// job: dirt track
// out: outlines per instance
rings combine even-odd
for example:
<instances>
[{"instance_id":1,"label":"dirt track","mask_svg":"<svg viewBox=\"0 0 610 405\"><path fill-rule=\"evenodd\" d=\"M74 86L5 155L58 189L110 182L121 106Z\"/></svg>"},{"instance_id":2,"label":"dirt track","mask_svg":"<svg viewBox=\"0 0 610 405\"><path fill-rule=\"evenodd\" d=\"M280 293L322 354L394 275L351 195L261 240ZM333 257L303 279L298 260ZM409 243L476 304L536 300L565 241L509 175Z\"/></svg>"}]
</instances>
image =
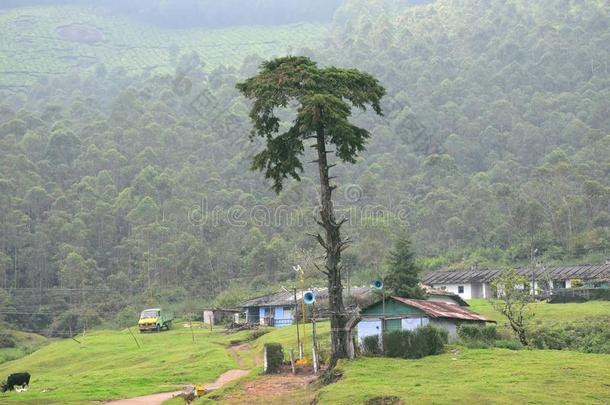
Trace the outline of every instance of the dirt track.
<instances>
[{"instance_id":1,"label":"dirt track","mask_svg":"<svg viewBox=\"0 0 610 405\"><path fill-rule=\"evenodd\" d=\"M155 394L110 402L107 402L106 405L159 405L168 400L182 393L184 391L176 391L172 392ZM243 377L248 374L249 370L232 369L224 373L216 379L213 383L205 384L206 390L213 390L218 389L230 382Z\"/></svg>"}]
</instances>

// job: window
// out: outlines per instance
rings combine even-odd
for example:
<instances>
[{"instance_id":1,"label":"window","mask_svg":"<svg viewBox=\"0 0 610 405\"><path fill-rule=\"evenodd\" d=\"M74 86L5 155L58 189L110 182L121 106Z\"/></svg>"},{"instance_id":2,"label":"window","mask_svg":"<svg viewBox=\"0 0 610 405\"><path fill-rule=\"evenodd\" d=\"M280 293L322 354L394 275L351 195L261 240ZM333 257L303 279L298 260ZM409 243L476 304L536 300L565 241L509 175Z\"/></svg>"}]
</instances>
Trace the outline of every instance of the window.
<instances>
[{"instance_id":1,"label":"window","mask_svg":"<svg viewBox=\"0 0 610 405\"><path fill-rule=\"evenodd\" d=\"M458 294L463 294L464 292L464 286L458 286Z\"/></svg>"}]
</instances>

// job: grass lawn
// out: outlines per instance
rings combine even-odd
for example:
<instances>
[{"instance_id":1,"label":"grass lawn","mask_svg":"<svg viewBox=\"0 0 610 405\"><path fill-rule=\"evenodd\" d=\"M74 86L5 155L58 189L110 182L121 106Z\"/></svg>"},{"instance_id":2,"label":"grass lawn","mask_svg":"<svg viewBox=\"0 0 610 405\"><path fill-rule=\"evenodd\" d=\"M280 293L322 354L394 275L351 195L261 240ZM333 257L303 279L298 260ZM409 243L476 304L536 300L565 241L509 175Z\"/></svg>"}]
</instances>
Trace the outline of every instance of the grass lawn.
<instances>
[{"instance_id":1,"label":"grass lawn","mask_svg":"<svg viewBox=\"0 0 610 405\"><path fill-rule=\"evenodd\" d=\"M282 344L284 350L285 358L289 359L289 352L292 347L295 351L295 355L298 354L297 345L296 325L286 326L286 327L271 329L273 332L264 335L252 343L252 350L256 353L262 353L263 349L265 343L273 342ZM316 327L317 337L323 349L330 347L330 322L325 321L323 322L318 322ZM306 325L303 331L303 325L299 325L301 338L304 339L304 351L307 356L311 358L312 340L312 334L311 323Z\"/></svg>"},{"instance_id":2,"label":"grass lawn","mask_svg":"<svg viewBox=\"0 0 610 405\"><path fill-rule=\"evenodd\" d=\"M5 331L15 339L16 346L11 348L0 348L0 365L3 363L21 358L37 350L49 342L50 340L40 335L17 331ZM4 376L0 376L1 379Z\"/></svg>"},{"instance_id":3,"label":"grass lawn","mask_svg":"<svg viewBox=\"0 0 610 405\"><path fill-rule=\"evenodd\" d=\"M610 355L595 355L572 352L532 350L512 351L501 349L468 350L460 348L458 354L449 353L417 360L407 360L380 358L361 358L352 362L344 362L340 365L344 372L343 378L338 382L322 388L318 395L319 404L362 404L377 396L398 396L406 403L512 404L533 403L607 404L610 399Z\"/></svg>"},{"instance_id":4,"label":"grass lawn","mask_svg":"<svg viewBox=\"0 0 610 405\"><path fill-rule=\"evenodd\" d=\"M194 329L195 343L192 342L191 331L177 323L174 331L152 334L135 334L142 347L138 348L128 331L100 331L87 334L82 345L70 339L55 342L24 358L0 365L0 377L4 378L10 373L26 371L32 375L30 391L26 393L14 393L0 394L0 403L15 402L27 404L69 404L131 397L180 389L182 384L214 381L221 373L238 366L230 352L225 349L229 337L221 333L198 328ZM40 392L46 388L55 388L47 393Z\"/></svg>"},{"instance_id":5,"label":"grass lawn","mask_svg":"<svg viewBox=\"0 0 610 405\"><path fill-rule=\"evenodd\" d=\"M535 314L533 319L533 323L546 324L581 320L587 317L598 317L603 316L610 317L610 301L590 301L583 303L551 304L544 302L538 302L531 305ZM484 299L474 299L468 301L470 309L500 323L504 323L506 319L503 315L494 310L490 302Z\"/></svg>"}]
</instances>

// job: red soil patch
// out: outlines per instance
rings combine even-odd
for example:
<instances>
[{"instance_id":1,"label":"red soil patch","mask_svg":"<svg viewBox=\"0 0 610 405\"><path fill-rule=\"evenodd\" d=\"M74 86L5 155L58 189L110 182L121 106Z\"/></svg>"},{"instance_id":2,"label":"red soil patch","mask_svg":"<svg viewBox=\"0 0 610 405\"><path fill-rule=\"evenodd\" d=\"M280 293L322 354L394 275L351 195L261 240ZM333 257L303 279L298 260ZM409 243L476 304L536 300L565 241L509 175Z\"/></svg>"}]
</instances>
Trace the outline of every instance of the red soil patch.
<instances>
[{"instance_id":1,"label":"red soil patch","mask_svg":"<svg viewBox=\"0 0 610 405\"><path fill-rule=\"evenodd\" d=\"M64 26L58 27L57 30L59 36L63 39L70 41L88 44L94 44L104 39L103 33L97 28L90 25L78 23L74 23Z\"/></svg>"},{"instance_id":2,"label":"red soil patch","mask_svg":"<svg viewBox=\"0 0 610 405\"><path fill-rule=\"evenodd\" d=\"M267 375L261 376L251 381L244 382L235 390L228 393L219 398L209 397L212 399L220 399L223 403L238 404L300 404L309 402L304 402L304 394L307 387L318 379L318 376L314 375L312 370L299 370L295 376L290 372L289 369L283 369L282 374L276 375Z\"/></svg>"}]
</instances>

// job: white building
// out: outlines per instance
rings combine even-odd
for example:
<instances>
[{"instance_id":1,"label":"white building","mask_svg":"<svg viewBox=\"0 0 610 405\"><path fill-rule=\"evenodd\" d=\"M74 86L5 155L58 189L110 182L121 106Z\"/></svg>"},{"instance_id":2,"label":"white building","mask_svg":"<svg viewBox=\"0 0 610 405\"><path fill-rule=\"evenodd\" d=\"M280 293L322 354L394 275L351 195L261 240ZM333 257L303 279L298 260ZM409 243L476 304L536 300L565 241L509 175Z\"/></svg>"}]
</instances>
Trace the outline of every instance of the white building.
<instances>
[{"instance_id":1,"label":"white building","mask_svg":"<svg viewBox=\"0 0 610 405\"><path fill-rule=\"evenodd\" d=\"M537 268L533 271L527 268L517 269L517 273L527 277L530 285L525 287L531 288L531 280L534 279L534 291L538 292L544 288L553 289L571 288L581 286L594 288L599 287L608 287L610 282L610 262L602 265L590 265ZM493 298L491 283L502 274L503 270L499 269L480 269L482 270L452 271L436 271L425 274L422 278L422 283L432 288L446 291L457 294L463 299L484 298Z\"/></svg>"}]
</instances>

